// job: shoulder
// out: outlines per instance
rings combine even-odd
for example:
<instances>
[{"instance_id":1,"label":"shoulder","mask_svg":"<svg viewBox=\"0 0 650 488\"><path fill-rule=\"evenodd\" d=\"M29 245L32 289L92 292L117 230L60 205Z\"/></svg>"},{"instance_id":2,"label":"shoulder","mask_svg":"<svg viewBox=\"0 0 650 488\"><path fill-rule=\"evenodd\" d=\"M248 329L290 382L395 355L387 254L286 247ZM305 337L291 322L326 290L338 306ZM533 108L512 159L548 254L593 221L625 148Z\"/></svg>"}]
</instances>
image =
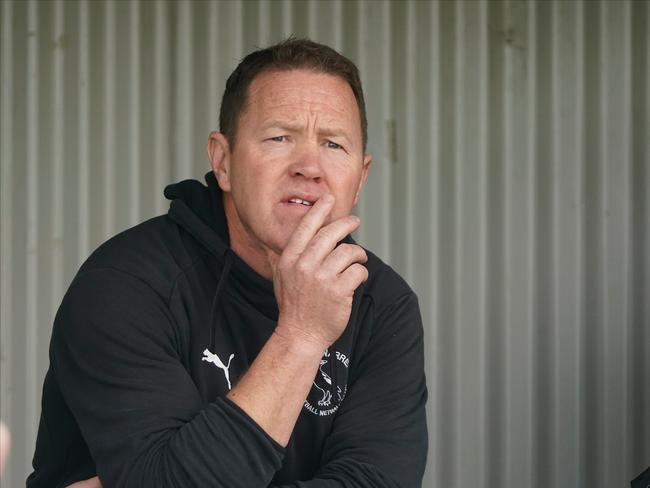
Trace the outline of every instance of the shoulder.
<instances>
[{"instance_id":1,"label":"shoulder","mask_svg":"<svg viewBox=\"0 0 650 488\"><path fill-rule=\"evenodd\" d=\"M391 348L395 351L407 349L414 350L422 342L423 334L423 324L417 295L404 279L391 267L371 252L367 251L368 257L367 266L369 273L368 279L363 286L363 300L365 304L364 323L368 326L369 339L372 349L383 351L382 354L388 354L387 348Z\"/></svg>"},{"instance_id":2,"label":"shoulder","mask_svg":"<svg viewBox=\"0 0 650 488\"><path fill-rule=\"evenodd\" d=\"M415 293L408 284L392 267L385 263L373 253L366 249L368 259L366 266L368 270L369 276L364 288L364 295L370 298L373 302L376 315L380 315L389 308L404 300L417 301Z\"/></svg>"},{"instance_id":3,"label":"shoulder","mask_svg":"<svg viewBox=\"0 0 650 488\"><path fill-rule=\"evenodd\" d=\"M121 274L143 282L160 296L168 297L177 278L201 256L199 248L185 234L172 219L165 215L153 218L120 233L100 245L83 264L77 274L76 280L89 274L97 275L97 272L108 271Z\"/></svg>"},{"instance_id":4,"label":"shoulder","mask_svg":"<svg viewBox=\"0 0 650 488\"><path fill-rule=\"evenodd\" d=\"M409 364L401 369L407 368L413 372L411 376L419 374L418 370L423 368L423 344L424 332L417 295L408 284L395 270L372 253L367 250L368 260L366 264L369 274L368 280L363 285L361 305L359 341L355 354L355 379L373 371L377 371L392 367L403 360Z\"/></svg>"},{"instance_id":5,"label":"shoulder","mask_svg":"<svg viewBox=\"0 0 650 488\"><path fill-rule=\"evenodd\" d=\"M128 349L135 344L141 349L166 348L173 354L181 348L174 314L170 306L170 297L177 280L192 263L192 250L185 241L186 237L169 217L162 216L151 219L122 232L100 245L82 265L63 298L55 319L51 344L53 357L60 358L70 354L99 354L106 349L115 350ZM123 348L106 347L118 344Z\"/></svg>"}]
</instances>

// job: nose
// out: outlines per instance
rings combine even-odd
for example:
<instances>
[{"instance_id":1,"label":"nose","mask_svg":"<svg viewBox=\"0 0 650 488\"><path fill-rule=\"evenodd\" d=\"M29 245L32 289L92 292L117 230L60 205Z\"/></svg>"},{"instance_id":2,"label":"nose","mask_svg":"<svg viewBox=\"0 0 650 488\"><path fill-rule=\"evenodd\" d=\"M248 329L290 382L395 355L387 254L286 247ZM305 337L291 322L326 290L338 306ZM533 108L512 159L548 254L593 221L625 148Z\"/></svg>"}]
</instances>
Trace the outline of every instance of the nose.
<instances>
[{"instance_id":1,"label":"nose","mask_svg":"<svg viewBox=\"0 0 650 488\"><path fill-rule=\"evenodd\" d=\"M291 176L302 177L319 182L322 179L323 175L322 167L320 159L320 153L318 149L318 144L303 144L294 155L294 162L290 165L289 169Z\"/></svg>"}]
</instances>

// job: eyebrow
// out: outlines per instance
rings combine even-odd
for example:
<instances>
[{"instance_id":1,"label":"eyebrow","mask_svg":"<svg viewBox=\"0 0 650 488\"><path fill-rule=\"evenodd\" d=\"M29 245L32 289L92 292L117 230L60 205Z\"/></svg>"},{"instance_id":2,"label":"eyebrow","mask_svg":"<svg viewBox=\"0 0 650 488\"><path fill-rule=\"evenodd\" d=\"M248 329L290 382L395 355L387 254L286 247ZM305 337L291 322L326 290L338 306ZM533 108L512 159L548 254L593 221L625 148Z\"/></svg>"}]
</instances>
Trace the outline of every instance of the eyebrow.
<instances>
[{"instance_id":1,"label":"eyebrow","mask_svg":"<svg viewBox=\"0 0 650 488\"><path fill-rule=\"evenodd\" d=\"M272 119L261 124L260 130L264 131L271 128L278 128L292 132L301 132L305 126L299 122L284 120ZM318 134L331 137L340 137L345 139L349 145L353 143L345 131L337 128L324 126L318 130Z\"/></svg>"}]
</instances>

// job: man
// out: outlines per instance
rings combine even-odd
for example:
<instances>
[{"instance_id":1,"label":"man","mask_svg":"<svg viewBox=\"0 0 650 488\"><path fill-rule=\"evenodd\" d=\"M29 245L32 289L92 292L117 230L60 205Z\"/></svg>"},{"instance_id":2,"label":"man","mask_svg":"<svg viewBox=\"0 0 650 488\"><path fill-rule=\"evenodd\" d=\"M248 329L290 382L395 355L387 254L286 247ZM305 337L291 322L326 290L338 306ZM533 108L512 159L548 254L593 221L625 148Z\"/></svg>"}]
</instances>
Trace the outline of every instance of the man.
<instances>
[{"instance_id":1,"label":"man","mask_svg":"<svg viewBox=\"0 0 650 488\"><path fill-rule=\"evenodd\" d=\"M416 296L396 273L348 237L360 224L351 214L371 165L371 157L365 153L367 124L362 89L355 65L332 49L310 41L293 39L248 55L228 79L222 102L219 133L210 134L207 150L213 171L206 176L207 187L193 180L166 187L165 195L172 201L168 215L152 219L113 238L93 253L74 279L56 316L51 343L51 365L44 384L43 410L29 487L66 486L98 475L86 485L145 487L179 486L242 487L290 486L299 487L409 487L421 485L427 450L422 330Z\"/></svg>"}]
</instances>

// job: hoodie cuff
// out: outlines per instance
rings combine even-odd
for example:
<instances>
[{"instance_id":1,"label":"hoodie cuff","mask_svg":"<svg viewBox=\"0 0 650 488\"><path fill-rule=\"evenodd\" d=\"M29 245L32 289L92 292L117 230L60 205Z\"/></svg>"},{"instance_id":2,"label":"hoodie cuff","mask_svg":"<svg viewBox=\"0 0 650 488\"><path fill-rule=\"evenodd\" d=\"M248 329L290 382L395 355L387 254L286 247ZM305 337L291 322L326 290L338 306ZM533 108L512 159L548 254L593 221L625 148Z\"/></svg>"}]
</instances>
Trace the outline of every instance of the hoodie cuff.
<instances>
[{"instance_id":1,"label":"hoodie cuff","mask_svg":"<svg viewBox=\"0 0 650 488\"><path fill-rule=\"evenodd\" d=\"M267 443L276 451L277 455L281 457L280 462L281 463L285 455L286 449L276 441L263 429L241 408L227 397L221 397L217 399L216 403L223 402L224 406L224 409L229 409L251 428L257 431L260 436L264 438Z\"/></svg>"}]
</instances>

